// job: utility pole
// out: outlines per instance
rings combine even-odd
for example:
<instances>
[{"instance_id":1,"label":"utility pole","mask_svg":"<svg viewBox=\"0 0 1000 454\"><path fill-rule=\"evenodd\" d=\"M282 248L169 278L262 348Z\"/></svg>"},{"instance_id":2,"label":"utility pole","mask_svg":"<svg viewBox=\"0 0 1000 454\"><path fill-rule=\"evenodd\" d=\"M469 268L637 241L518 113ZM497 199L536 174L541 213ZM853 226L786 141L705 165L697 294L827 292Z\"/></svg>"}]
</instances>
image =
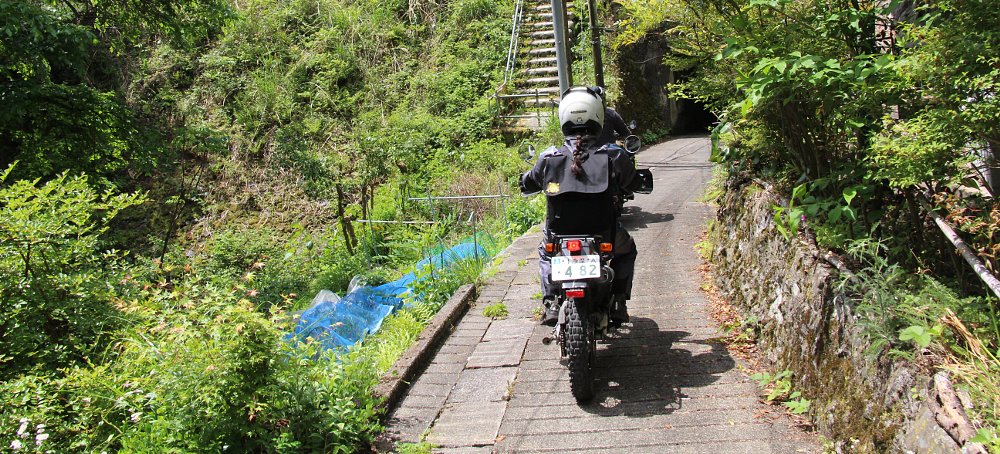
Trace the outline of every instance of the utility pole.
<instances>
[{"instance_id":1,"label":"utility pole","mask_svg":"<svg viewBox=\"0 0 1000 454\"><path fill-rule=\"evenodd\" d=\"M555 38L555 44L560 95L570 88L572 84L571 69L569 58L569 52L567 40L567 24L564 0L551 0L553 25Z\"/></svg>"},{"instance_id":2,"label":"utility pole","mask_svg":"<svg viewBox=\"0 0 1000 454\"><path fill-rule=\"evenodd\" d=\"M589 0L589 10L592 47L593 51L595 78L595 82L597 86L604 87L604 82L603 67L600 34L601 30L598 25L596 0Z\"/></svg>"}]
</instances>

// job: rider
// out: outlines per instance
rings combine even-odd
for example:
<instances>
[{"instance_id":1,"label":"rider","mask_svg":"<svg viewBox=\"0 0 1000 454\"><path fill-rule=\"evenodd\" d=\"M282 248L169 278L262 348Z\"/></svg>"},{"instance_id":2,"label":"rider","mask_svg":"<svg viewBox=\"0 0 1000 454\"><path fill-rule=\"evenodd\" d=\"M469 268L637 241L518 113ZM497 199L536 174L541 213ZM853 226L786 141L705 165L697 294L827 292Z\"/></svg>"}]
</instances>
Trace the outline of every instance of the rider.
<instances>
[{"instance_id":1,"label":"rider","mask_svg":"<svg viewBox=\"0 0 1000 454\"><path fill-rule=\"evenodd\" d=\"M624 138L632 133L624 120L612 107L605 106L605 120L597 143L602 144L610 144L615 143L616 136ZM605 93L603 88L599 86L594 86L589 88L594 92L606 103Z\"/></svg>"},{"instance_id":2,"label":"rider","mask_svg":"<svg viewBox=\"0 0 1000 454\"><path fill-rule=\"evenodd\" d=\"M551 147L540 154L534 167L521 177L521 188L524 193L545 191L547 203L546 220L542 243L539 247L540 271L545 311L542 324L554 325L558 318L555 287L549 280L551 263L544 250L545 240L555 234L590 234L615 235L614 254L611 265L615 275L612 285L613 304L609 322L617 325L628 321L626 302L630 297L636 252L635 243L618 221L614 198L631 183L635 175L635 169L623 149L618 146L598 143L597 138L603 128L605 111L602 98L589 87L574 87L564 93L559 106L558 115L565 142L561 147Z\"/></svg>"}]
</instances>

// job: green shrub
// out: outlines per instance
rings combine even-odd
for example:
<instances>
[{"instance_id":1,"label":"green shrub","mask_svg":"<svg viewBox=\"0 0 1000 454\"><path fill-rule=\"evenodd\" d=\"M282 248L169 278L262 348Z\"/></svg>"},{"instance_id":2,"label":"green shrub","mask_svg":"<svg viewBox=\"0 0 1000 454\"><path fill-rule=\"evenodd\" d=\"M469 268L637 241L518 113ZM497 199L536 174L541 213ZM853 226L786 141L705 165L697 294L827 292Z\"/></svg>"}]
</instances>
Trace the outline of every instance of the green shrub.
<instances>
[{"instance_id":1,"label":"green shrub","mask_svg":"<svg viewBox=\"0 0 1000 454\"><path fill-rule=\"evenodd\" d=\"M545 210L545 199L541 197L522 198L513 198L506 215L508 234L513 237L519 235L540 222L544 218Z\"/></svg>"},{"instance_id":2,"label":"green shrub","mask_svg":"<svg viewBox=\"0 0 1000 454\"><path fill-rule=\"evenodd\" d=\"M143 201L140 195L102 195L90 187L85 177L68 177L65 173L44 184L26 180L6 182L11 170L10 166L0 177L0 212L0 353L0 379L8 379L33 368L52 369L70 366L85 360L109 342L101 336L116 327L124 318L112 304L118 287L129 271L122 252L104 249L101 237L109 228L108 224L120 211Z\"/></svg>"}]
</instances>

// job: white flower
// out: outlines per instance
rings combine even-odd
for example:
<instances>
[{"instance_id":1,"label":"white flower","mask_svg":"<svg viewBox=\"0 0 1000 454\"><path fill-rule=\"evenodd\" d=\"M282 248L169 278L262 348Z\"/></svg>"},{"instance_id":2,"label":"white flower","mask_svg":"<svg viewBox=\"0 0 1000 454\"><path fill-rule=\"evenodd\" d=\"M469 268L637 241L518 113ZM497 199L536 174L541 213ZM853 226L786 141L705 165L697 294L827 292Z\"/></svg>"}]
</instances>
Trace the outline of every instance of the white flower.
<instances>
[{"instance_id":1,"label":"white flower","mask_svg":"<svg viewBox=\"0 0 1000 454\"><path fill-rule=\"evenodd\" d=\"M44 432L45 425L43 424L38 424L36 427L36 433L40 434Z\"/></svg>"},{"instance_id":2,"label":"white flower","mask_svg":"<svg viewBox=\"0 0 1000 454\"><path fill-rule=\"evenodd\" d=\"M14 451L20 450L22 448L22 444L18 439L17 441L16 439L12 441L10 445L10 449Z\"/></svg>"},{"instance_id":3,"label":"white flower","mask_svg":"<svg viewBox=\"0 0 1000 454\"><path fill-rule=\"evenodd\" d=\"M39 433L35 438L35 442L36 446L41 446L42 442L48 439L49 438L49 434L43 433Z\"/></svg>"},{"instance_id":4,"label":"white flower","mask_svg":"<svg viewBox=\"0 0 1000 454\"><path fill-rule=\"evenodd\" d=\"M26 419L22 419L21 424L18 429L16 433L18 437L24 437L25 433L26 433L28 424Z\"/></svg>"},{"instance_id":5,"label":"white flower","mask_svg":"<svg viewBox=\"0 0 1000 454\"><path fill-rule=\"evenodd\" d=\"M142 414L142 412L131 413L130 419L133 423L137 423L139 421Z\"/></svg>"}]
</instances>

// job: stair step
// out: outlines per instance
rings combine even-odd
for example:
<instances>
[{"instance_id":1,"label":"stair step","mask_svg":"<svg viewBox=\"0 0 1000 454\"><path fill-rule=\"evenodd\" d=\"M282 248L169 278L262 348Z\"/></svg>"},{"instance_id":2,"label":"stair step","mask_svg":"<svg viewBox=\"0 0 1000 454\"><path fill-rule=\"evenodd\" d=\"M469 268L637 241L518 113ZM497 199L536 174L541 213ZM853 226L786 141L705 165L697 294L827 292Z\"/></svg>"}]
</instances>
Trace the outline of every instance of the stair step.
<instances>
[{"instance_id":1,"label":"stair step","mask_svg":"<svg viewBox=\"0 0 1000 454\"><path fill-rule=\"evenodd\" d=\"M536 117L528 118L524 118L517 122L519 127L530 129L539 130L545 127L548 122L551 115L544 115L540 118Z\"/></svg>"},{"instance_id":2,"label":"stair step","mask_svg":"<svg viewBox=\"0 0 1000 454\"><path fill-rule=\"evenodd\" d=\"M550 20L548 21L537 21L525 24L527 27L539 29L550 29L554 27L554 23Z\"/></svg>"},{"instance_id":3,"label":"stair step","mask_svg":"<svg viewBox=\"0 0 1000 454\"><path fill-rule=\"evenodd\" d=\"M532 9L537 10L551 10L552 6L550 2L545 2L547 3L541 3L533 7L532 8ZM573 7L573 2L566 2L565 4L565 8L567 11Z\"/></svg>"},{"instance_id":4,"label":"stair step","mask_svg":"<svg viewBox=\"0 0 1000 454\"><path fill-rule=\"evenodd\" d=\"M534 56L541 55L556 55L556 47L548 47L546 48L541 48L531 49L527 51L528 55Z\"/></svg>"},{"instance_id":5,"label":"stair step","mask_svg":"<svg viewBox=\"0 0 1000 454\"><path fill-rule=\"evenodd\" d=\"M557 85L559 81L559 78L555 76L548 76L544 77L537 77L529 78L523 81L524 84L529 85L542 85L540 84L548 85L553 83Z\"/></svg>"},{"instance_id":6,"label":"stair step","mask_svg":"<svg viewBox=\"0 0 1000 454\"><path fill-rule=\"evenodd\" d=\"M558 74L558 67L547 66L546 67L530 68L527 69L523 72L528 75Z\"/></svg>"},{"instance_id":7,"label":"stair step","mask_svg":"<svg viewBox=\"0 0 1000 454\"><path fill-rule=\"evenodd\" d=\"M525 42L525 45L535 47L544 46L548 47L551 46L555 46L556 42L557 41L553 38L549 39L532 39Z\"/></svg>"},{"instance_id":8,"label":"stair step","mask_svg":"<svg viewBox=\"0 0 1000 454\"><path fill-rule=\"evenodd\" d=\"M553 56L551 57L538 57L529 59L526 64L530 66L553 65L557 63L557 58Z\"/></svg>"},{"instance_id":9,"label":"stair step","mask_svg":"<svg viewBox=\"0 0 1000 454\"><path fill-rule=\"evenodd\" d=\"M520 114L510 114L502 115L501 118L512 119L517 119L536 118L540 117L544 118L548 116L548 114L530 113L524 113Z\"/></svg>"},{"instance_id":10,"label":"stair step","mask_svg":"<svg viewBox=\"0 0 1000 454\"><path fill-rule=\"evenodd\" d=\"M546 22L553 22L553 14L550 12L535 12L528 16L530 20ZM576 15L570 11L566 12L567 21L572 22Z\"/></svg>"},{"instance_id":11,"label":"stair step","mask_svg":"<svg viewBox=\"0 0 1000 454\"><path fill-rule=\"evenodd\" d=\"M549 38L554 39L555 34L554 30L550 29L541 30L529 32L528 35L530 38L537 39Z\"/></svg>"}]
</instances>

